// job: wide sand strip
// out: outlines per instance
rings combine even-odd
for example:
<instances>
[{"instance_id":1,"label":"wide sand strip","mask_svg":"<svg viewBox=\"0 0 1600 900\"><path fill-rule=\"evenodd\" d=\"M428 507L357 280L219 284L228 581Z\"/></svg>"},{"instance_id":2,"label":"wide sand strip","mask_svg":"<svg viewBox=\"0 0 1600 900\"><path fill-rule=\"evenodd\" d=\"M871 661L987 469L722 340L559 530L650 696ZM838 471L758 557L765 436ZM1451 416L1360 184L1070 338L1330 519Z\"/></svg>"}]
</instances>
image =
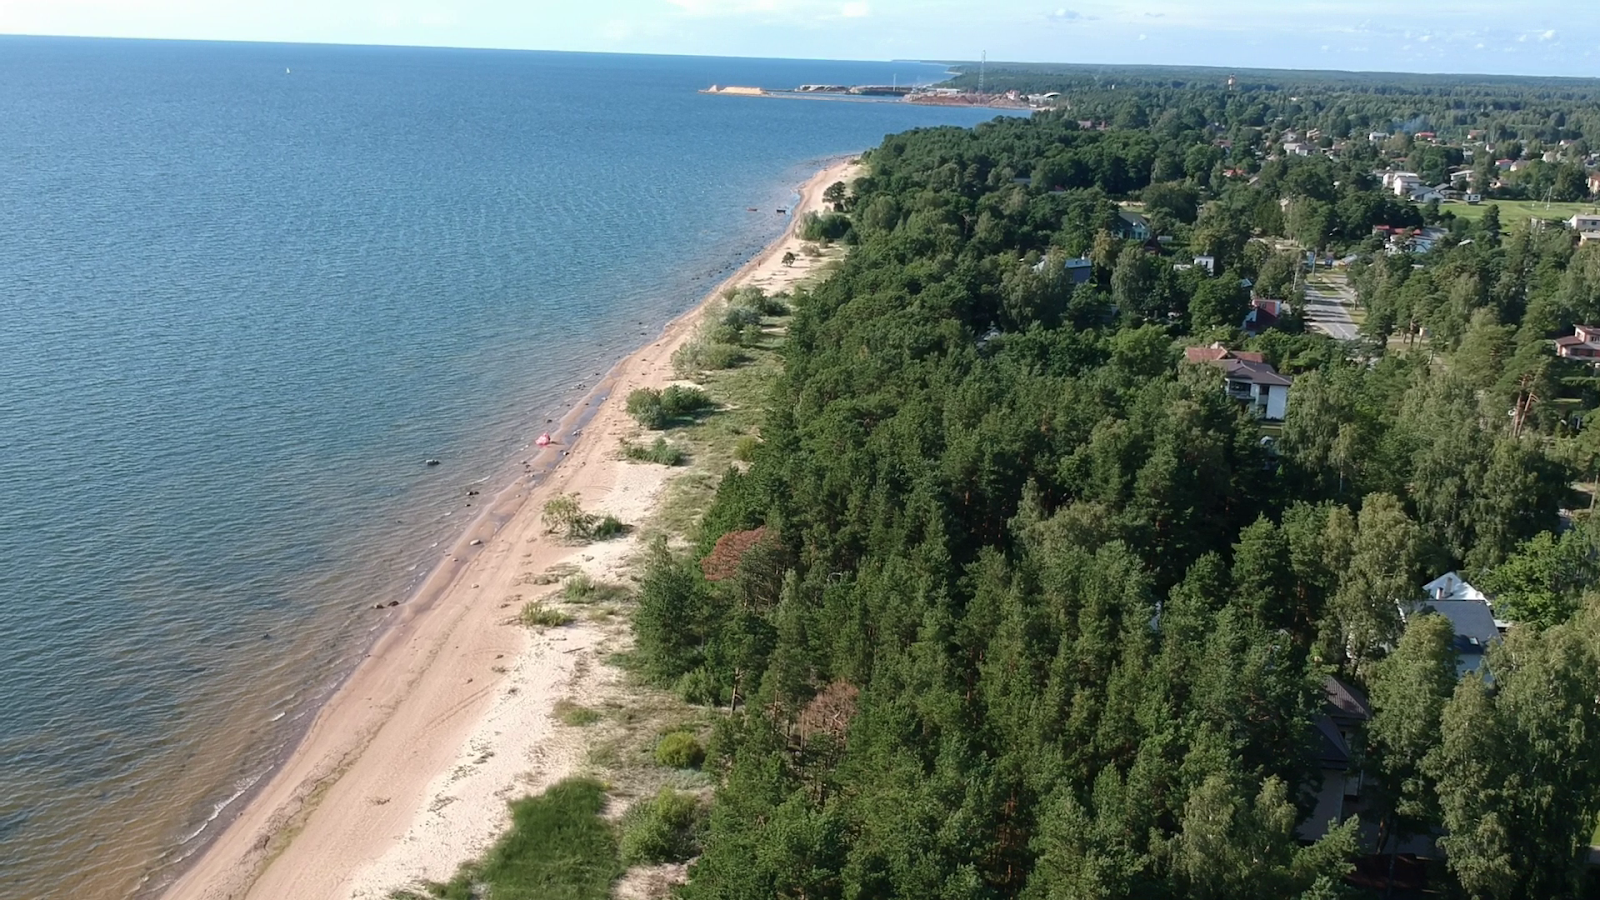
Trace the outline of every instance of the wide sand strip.
<instances>
[{"instance_id":1,"label":"wide sand strip","mask_svg":"<svg viewBox=\"0 0 1600 900\"><path fill-rule=\"evenodd\" d=\"M540 519L544 502L558 493L579 493L586 510L612 513L630 523L648 517L670 471L623 461L617 454L619 440L636 429L624 409L627 392L673 382L671 352L693 335L707 304L728 287L756 284L770 292L785 291L810 273L813 261L802 254L797 230L803 213L823 208L822 193L831 184L858 174L848 162L826 167L804 185L788 231L651 343L619 363L599 389L605 397L577 441L566 428L544 459L560 461L530 489L527 479L507 490L459 541L413 600L395 609L393 625L325 706L288 760L166 894L167 900L339 900L382 897L420 877L446 880L460 863L479 855L509 823L506 800L537 790L575 771L584 756L578 739L555 724L551 714L556 701L612 678L599 659L603 630L587 623L534 634L516 621L522 600L541 593L528 579L564 562L599 575L618 570L637 539L574 548L546 535ZM788 251L800 258L793 267L781 264Z\"/></svg>"}]
</instances>

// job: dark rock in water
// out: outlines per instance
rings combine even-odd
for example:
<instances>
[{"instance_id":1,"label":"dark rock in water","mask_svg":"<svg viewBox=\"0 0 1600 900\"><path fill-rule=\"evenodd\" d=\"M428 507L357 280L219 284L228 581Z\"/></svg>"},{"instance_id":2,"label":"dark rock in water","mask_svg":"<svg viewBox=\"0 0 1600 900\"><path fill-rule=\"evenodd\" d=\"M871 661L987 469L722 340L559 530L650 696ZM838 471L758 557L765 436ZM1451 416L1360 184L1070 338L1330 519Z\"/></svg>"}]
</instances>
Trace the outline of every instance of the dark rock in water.
<instances>
[{"instance_id":1,"label":"dark rock in water","mask_svg":"<svg viewBox=\"0 0 1600 900\"><path fill-rule=\"evenodd\" d=\"M391 608L396 607L401 603L397 600L392 600L386 605Z\"/></svg>"},{"instance_id":2,"label":"dark rock in water","mask_svg":"<svg viewBox=\"0 0 1600 900\"><path fill-rule=\"evenodd\" d=\"M425 465L430 466L437 466L441 464L441 460L434 458L430 458L425 461Z\"/></svg>"},{"instance_id":3,"label":"dark rock in water","mask_svg":"<svg viewBox=\"0 0 1600 900\"><path fill-rule=\"evenodd\" d=\"M385 603L379 602L374 604L371 608L375 610L380 610L385 608Z\"/></svg>"},{"instance_id":4,"label":"dark rock in water","mask_svg":"<svg viewBox=\"0 0 1600 900\"><path fill-rule=\"evenodd\" d=\"M481 493L477 490L473 490L469 489L467 493L469 497L470 496L476 496Z\"/></svg>"}]
</instances>

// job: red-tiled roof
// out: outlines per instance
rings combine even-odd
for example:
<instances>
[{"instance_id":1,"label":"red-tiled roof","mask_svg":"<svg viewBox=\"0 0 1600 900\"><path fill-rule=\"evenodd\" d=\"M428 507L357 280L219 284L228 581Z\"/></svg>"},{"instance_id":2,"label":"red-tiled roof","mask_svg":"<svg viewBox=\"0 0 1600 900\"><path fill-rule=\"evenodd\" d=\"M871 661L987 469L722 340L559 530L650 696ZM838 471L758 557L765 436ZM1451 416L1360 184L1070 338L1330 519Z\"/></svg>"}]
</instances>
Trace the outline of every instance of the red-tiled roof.
<instances>
[{"instance_id":1,"label":"red-tiled roof","mask_svg":"<svg viewBox=\"0 0 1600 900\"><path fill-rule=\"evenodd\" d=\"M1218 347L1190 347L1185 349L1186 360L1193 362L1214 362L1229 358L1230 352L1226 348Z\"/></svg>"}]
</instances>

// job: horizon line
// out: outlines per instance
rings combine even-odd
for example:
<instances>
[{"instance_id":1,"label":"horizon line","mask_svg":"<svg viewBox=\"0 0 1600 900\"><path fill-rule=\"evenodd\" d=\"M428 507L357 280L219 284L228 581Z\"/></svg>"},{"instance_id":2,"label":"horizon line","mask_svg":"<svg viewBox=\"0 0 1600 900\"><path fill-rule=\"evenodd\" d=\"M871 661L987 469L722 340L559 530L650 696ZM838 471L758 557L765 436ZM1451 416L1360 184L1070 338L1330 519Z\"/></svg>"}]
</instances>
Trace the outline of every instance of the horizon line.
<instances>
[{"instance_id":1,"label":"horizon line","mask_svg":"<svg viewBox=\"0 0 1600 900\"><path fill-rule=\"evenodd\" d=\"M763 56L738 54L679 53L663 51L628 51L415 43L358 42L331 40L282 40L133 36L19 32L0 32L0 40L10 38L198 44L232 44L257 46L318 47L463 51L478 52L660 57L690 59L767 60L803 62L862 63L886 64L901 63L951 67L981 65L979 60L957 60L926 58L869 59L854 57ZM987 66L1051 66L1135 70L1161 70L1190 69L1223 72L1358 75L1546 80L1600 83L1600 76L1444 71L1319 68L1266 68L1255 66L1231 66L1210 64L1077 62L1038 60L987 60Z\"/></svg>"}]
</instances>

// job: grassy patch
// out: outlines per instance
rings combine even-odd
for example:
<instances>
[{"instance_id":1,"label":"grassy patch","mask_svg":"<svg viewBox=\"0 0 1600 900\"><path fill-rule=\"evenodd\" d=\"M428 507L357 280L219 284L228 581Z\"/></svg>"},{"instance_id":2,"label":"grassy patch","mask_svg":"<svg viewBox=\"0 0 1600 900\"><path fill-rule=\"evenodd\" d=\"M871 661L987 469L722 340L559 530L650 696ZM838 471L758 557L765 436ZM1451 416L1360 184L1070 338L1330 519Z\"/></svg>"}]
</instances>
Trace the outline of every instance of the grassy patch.
<instances>
[{"instance_id":1,"label":"grassy patch","mask_svg":"<svg viewBox=\"0 0 1600 900\"><path fill-rule=\"evenodd\" d=\"M1441 205L1441 211L1449 211L1461 218L1474 221L1480 220L1490 205L1499 207L1502 227L1508 228L1513 224L1536 218L1551 220L1567 219L1578 213L1594 213L1597 207L1591 203L1546 203L1542 201L1487 200L1479 204L1471 205L1459 202L1448 202Z\"/></svg>"},{"instance_id":2,"label":"grassy patch","mask_svg":"<svg viewBox=\"0 0 1600 900\"><path fill-rule=\"evenodd\" d=\"M657 437L653 443L647 446L624 440L622 444L622 451L624 458L634 461L651 463L673 467L682 465L686 459L686 454L680 449L670 444L662 437Z\"/></svg>"},{"instance_id":3,"label":"grassy patch","mask_svg":"<svg viewBox=\"0 0 1600 900\"><path fill-rule=\"evenodd\" d=\"M467 864L449 883L426 885L423 896L452 900L472 900L487 896L499 900L605 900L621 870L617 838L611 826L600 816L605 801L603 785L593 779L569 779L556 784L539 796L512 802L513 826L480 863Z\"/></svg>"},{"instance_id":4,"label":"grassy patch","mask_svg":"<svg viewBox=\"0 0 1600 900\"><path fill-rule=\"evenodd\" d=\"M519 618L523 625L532 628L551 628L560 627L570 624L573 620L573 616L563 611L549 607L539 601L530 601L523 606Z\"/></svg>"},{"instance_id":5,"label":"grassy patch","mask_svg":"<svg viewBox=\"0 0 1600 900\"><path fill-rule=\"evenodd\" d=\"M630 594L629 589L623 585L595 580L586 574L580 572L567 580L562 589L562 598L568 602L584 604L605 603L625 600Z\"/></svg>"},{"instance_id":6,"label":"grassy patch","mask_svg":"<svg viewBox=\"0 0 1600 900\"><path fill-rule=\"evenodd\" d=\"M583 727L594 724L603 718L600 712L577 704L569 700L563 699L556 703L553 710L555 718L563 724L572 727Z\"/></svg>"}]
</instances>

